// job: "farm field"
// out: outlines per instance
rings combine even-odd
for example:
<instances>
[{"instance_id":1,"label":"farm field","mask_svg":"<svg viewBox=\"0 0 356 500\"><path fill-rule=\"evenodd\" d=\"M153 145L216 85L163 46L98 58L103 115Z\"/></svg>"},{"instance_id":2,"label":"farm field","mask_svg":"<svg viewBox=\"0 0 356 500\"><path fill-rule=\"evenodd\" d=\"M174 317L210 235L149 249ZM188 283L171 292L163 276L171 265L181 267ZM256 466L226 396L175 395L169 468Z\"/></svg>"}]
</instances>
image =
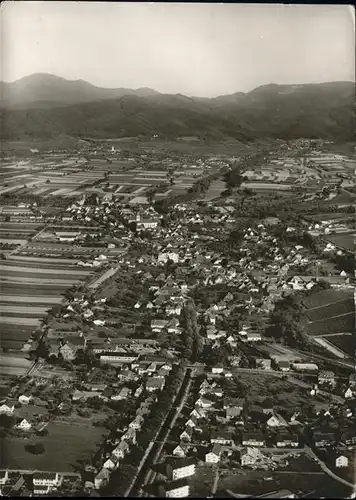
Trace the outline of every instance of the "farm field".
<instances>
[{"instance_id":1,"label":"farm field","mask_svg":"<svg viewBox=\"0 0 356 500\"><path fill-rule=\"evenodd\" d=\"M104 434L104 428L94 427L89 422L86 426L82 421L77 425L70 425L54 423L48 425L48 435L34 439L19 437L2 438L0 444L1 449L0 460L0 467L5 468L31 470L37 469L42 470L64 472L74 472L79 460L89 460L96 446L101 440ZM46 451L41 455L34 455L25 451L25 444L43 443Z\"/></svg>"},{"instance_id":2,"label":"farm field","mask_svg":"<svg viewBox=\"0 0 356 500\"><path fill-rule=\"evenodd\" d=\"M53 269L53 266L50 268L43 267L43 263L40 267L24 267L12 265L6 265L0 264L0 274L10 276L13 274L20 273L23 275L30 275L36 273L36 276L43 274L49 274L53 276L55 280L57 275L57 277L65 275L74 276L79 276L85 278L88 272L79 269L65 269L64 266L59 272L57 267Z\"/></svg>"},{"instance_id":3,"label":"farm field","mask_svg":"<svg viewBox=\"0 0 356 500\"><path fill-rule=\"evenodd\" d=\"M204 197L204 200L208 200L207 201L211 200L220 196L221 192L225 190L226 188L226 184L224 181L220 180L215 180L210 184L209 188Z\"/></svg>"},{"instance_id":4,"label":"farm field","mask_svg":"<svg viewBox=\"0 0 356 500\"><path fill-rule=\"evenodd\" d=\"M319 336L335 333L353 332L355 329L355 312L350 312L340 316L317 321L307 324L307 333L310 335L321 335Z\"/></svg>"},{"instance_id":5,"label":"farm field","mask_svg":"<svg viewBox=\"0 0 356 500\"><path fill-rule=\"evenodd\" d=\"M329 305L318 307L314 309L307 309L307 315L308 319L312 322L334 317L340 315L349 313L354 311L354 301L351 297L350 298L335 302Z\"/></svg>"},{"instance_id":6,"label":"farm field","mask_svg":"<svg viewBox=\"0 0 356 500\"><path fill-rule=\"evenodd\" d=\"M33 331L40 326L41 320L54 305L62 301L65 290L73 285L83 282L90 275L90 271L76 268L72 262L63 261L56 265L52 260L40 259L24 260L14 255L15 259L2 261L0 265L0 313L1 347L13 350L21 350Z\"/></svg>"},{"instance_id":7,"label":"farm field","mask_svg":"<svg viewBox=\"0 0 356 500\"><path fill-rule=\"evenodd\" d=\"M22 357L18 357L13 354L2 353L0 360L0 376L9 375L13 375L20 376L24 375L29 368L32 364L32 362Z\"/></svg>"},{"instance_id":8,"label":"farm field","mask_svg":"<svg viewBox=\"0 0 356 500\"><path fill-rule=\"evenodd\" d=\"M333 243L337 246L349 251L354 251L355 249L355 236L356 235L348 233L350 234L342 234L332 235L327 237L327 241Z\"/></svg>"},{"instance_id":9,"label":"farm field","mask_svg":"<svg viewBox=\"0 0 356 500\"><path fill-rule=\"evenodd\" d=\"M350 333L352 334L336 335L326 337L326 340L340 349L350 356L353 356L356 348L356 333Z\"/></svg>"},{"instance_id":10,"label":"farm field","mask_svg":"<svg viewBox=\"0 0 356 500\"><path fill-rule=\"evenodd\" d=\"M353 299L353 292L351 291L338 290L334 289L326 290L311 295L303 300L303 304L309 309L328 305L338 301L349 299Z\"/></svg>"},{"instance_id":11,"label":"farm field","mask_svg":"<svg viewBox=\"0 0 356 500\"><path fill-rule=\"evenodd\" d=\"M322 220L329 221L338 220L336 221L347 220L354 220L354 214L352 214L344 212L340 212L336 213L321 213L305 216L305 219L317 222Z\"/></svg>"},{"instance_id":12,"label":"farm field","mask_svg":"<svg viewBox=\"0 0 356 500\"><path fill-rule=\"evenodd\" d=\"M0 341L0 348L10 349L16 351L20 351L25 343L29 338L34 330L34 326L22 324L21 325L7 324L0 321L1 336Z\"/></svg>"}]
</instances>

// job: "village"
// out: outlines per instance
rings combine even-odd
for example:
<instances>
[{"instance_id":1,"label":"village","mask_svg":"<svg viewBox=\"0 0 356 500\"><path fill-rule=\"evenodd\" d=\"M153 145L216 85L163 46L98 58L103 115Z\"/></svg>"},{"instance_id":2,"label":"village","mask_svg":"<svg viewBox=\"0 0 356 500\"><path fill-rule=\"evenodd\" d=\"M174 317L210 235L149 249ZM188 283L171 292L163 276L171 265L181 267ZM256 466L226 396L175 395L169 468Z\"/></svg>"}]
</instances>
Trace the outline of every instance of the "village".
<instances>
[{"instance_id":1,"label":"village","mask_svg":"<svg viewBox=\"0 0 356 500\"><path fill-rule=\"evenodd\" d=\"M314 141L296 141L257 156L231 157L150 159L128 154L106 144L96 145L92 156L104 155L105 161L90 160L95 186L70 178L81 185L76 196L55 192L64 204L52 206L50 195L42 208L35 192L22 194L7 187L10 209L2 208L2 232L23 229L23 242L2 249L1 279L8 297L1 306L4 335L2 342L2 375L0 411L2 452L0 486L3 497L29 492L40 495L191 497L248 496L290 498L313 496L346 498L355 493L354 472L356 452L356 385L355 364L353 220L355 194L341 173L354 169L354 158L321 153L324 145ZM74 167L82 170L83 177L89 172L86 160ZM116 163L130 164L116 173L111 167ZM127 189L136 180L149 188ZM52 176L64 171L61 159Z\"/></svg>"}]
</instances>

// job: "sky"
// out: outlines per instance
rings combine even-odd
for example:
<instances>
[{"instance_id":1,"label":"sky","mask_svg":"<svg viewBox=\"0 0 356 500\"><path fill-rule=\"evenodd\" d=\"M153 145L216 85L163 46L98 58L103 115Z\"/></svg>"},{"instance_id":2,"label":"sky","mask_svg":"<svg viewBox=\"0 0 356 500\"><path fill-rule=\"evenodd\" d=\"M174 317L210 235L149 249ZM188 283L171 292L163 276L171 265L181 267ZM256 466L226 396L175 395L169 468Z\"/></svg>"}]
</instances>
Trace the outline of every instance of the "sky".
<instances>
[{"instance_id":1,"label":"sky","mask_svg":"<svg viewBox=\"0 0 356 500\"><path fill-rule=\"evenodd\" d=\"M113 88L123 87L130 88L150 87L161 92L210 97L241 91L245 92L267 83L292 84L355 80L355 39L352 7L337 5L312 5L168 3L42 2L5 1L1 5L1 80L9 82L34 73L49 73L72 80L83 79L97 86Z\"/></svg>"}]
</instances>

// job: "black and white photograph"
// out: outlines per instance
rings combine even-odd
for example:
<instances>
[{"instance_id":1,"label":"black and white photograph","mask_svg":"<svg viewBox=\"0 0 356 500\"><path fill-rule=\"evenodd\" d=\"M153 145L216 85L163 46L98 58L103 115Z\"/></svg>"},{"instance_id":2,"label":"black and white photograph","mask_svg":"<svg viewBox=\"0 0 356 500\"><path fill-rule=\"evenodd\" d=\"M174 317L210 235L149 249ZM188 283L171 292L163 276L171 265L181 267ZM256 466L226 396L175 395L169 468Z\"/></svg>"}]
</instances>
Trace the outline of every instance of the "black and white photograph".
<instances>
[{"instance_id":1,"label":"black and white photograph","mask_svg":"<svg viewBox=\"0 0 356 500\"><path fill-rule=\"evenodd\" d=\"M355 208L356 196L355 7L345 4L170 2L1 1L0 130L0 497L78 497L252 499L356 499L356 447Z\"/></svg>"}]
</instances>

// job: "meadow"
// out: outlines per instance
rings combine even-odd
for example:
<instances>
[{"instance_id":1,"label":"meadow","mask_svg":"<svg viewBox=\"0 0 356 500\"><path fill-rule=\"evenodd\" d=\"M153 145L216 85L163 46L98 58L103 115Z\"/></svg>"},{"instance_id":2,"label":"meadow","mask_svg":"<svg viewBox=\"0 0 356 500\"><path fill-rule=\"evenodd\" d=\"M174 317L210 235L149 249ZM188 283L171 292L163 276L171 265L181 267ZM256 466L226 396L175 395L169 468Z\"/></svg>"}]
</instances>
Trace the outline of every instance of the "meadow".
<instances>
[{"instance_id":1,"label":"meadow","mask_svg":"<svg viewBox=\"0 0 356 500\"><path fill-rule=\"evenodd\" d=\"M0 460L0 468L5 468L29 470L44 470L52 472L74 472L78 466L78 461L83 460L89 463L96 446L101 441L105 431L103 428L95 427L89 422L86 425L82 420L76 425L61 423L52 423L47 426L48 436L24 439L23 437L10 437L1 439L0 445L1 449ZM34 455L25 451L25 444L43 443L46 451L40 455Z\"/></svg>"}]
</instances>

